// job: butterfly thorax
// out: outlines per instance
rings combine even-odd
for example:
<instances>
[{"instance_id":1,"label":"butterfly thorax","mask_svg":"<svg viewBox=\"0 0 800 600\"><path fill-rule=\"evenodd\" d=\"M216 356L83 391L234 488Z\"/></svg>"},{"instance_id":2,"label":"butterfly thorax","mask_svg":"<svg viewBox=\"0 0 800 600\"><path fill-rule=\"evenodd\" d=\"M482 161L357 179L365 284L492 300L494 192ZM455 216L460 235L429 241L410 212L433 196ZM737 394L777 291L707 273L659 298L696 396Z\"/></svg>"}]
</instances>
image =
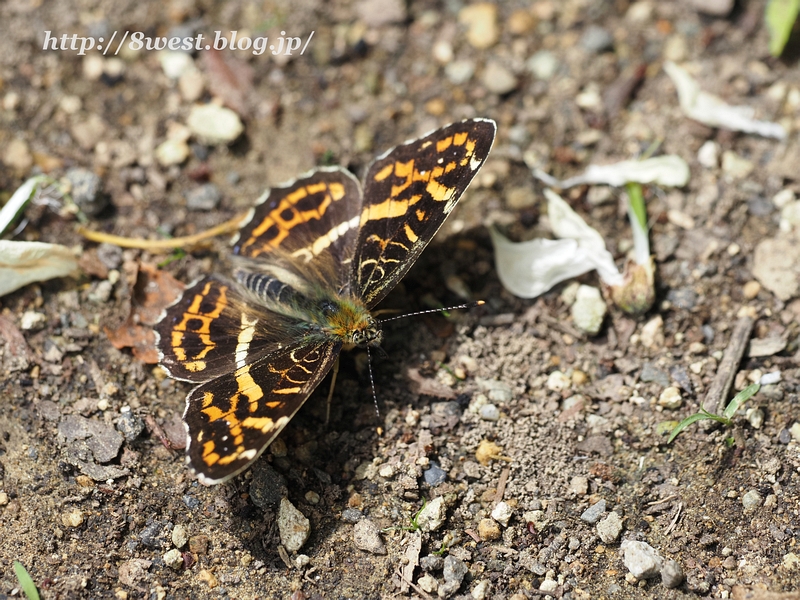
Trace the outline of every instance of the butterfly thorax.
<instances>
[{"instance_id":1,"label":"butterfly thorax","mask_svg":"<svg viewBox=\"0 0 800 600\"><path fill-rule=\"evenodd\" d=\"M333 297L322 301L319 306L319 314L316 320L322 334L329 339L342 343L344 349L351 349L357 347L378 346L382 338L382 332L377 322L362 303L356 299Z\"/></svg>"},{"instance_id":2,"label":"butterfly thorax","mask_svg":"<svg viewBox=\"0 0 800 600\"><path fill-rule=\"evenodd\" d=\"M308 284L296 276L289 276L284 272L281 279L274 274L261 273L240 269L236 274L238 281L252 294L254 299L271 310L295 319L303 324L300 328L308 338L342 343L344 349L379 345L382 338L382 332L377 323L361 300L351 295L333 294L326 290ZM290 279L293 285L287 283L282 279Z\"/></svg>"}]
</instances>

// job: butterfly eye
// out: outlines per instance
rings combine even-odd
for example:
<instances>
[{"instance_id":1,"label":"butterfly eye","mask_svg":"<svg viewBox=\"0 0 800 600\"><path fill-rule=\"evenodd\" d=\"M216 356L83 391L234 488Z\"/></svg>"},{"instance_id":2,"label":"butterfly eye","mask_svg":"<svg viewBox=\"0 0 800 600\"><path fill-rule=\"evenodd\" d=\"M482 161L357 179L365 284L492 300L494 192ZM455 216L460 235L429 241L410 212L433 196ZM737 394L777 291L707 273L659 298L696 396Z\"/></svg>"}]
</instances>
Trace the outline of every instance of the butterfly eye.
<instances>
[{"instance_id":1,"label":"butterfly eye","mask_svg":"<svg viewBox=\"0 0 800 600\"><path fill-rule=\"evenodd\" d=\"M336 312L336 307L333 302L327 301L321 302L321 310L325 316L330 316Z\"/></svg>"}]
</instances>

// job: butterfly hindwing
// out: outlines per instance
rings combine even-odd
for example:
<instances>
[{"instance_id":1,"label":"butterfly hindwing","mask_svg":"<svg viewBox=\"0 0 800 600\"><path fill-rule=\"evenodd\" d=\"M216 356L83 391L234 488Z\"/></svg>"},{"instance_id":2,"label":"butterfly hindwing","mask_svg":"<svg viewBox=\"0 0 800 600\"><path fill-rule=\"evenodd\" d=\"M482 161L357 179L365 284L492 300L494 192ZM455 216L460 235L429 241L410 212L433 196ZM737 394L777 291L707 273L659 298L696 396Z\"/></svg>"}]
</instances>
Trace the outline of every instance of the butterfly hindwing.
<instances>
[{"instance_id":1,"label":"butterfly hindwing","mask_svg":"<svg viewBox=\"0 0 800 600\"><path fill-rule=\"evenodd\" d=\"M248 364L197 387L188 396L184 419L188 432L187 458L202 482L208 484L219 483L238 473L252 463L285 426L328 372L339 353L341 345L331 342L306 343L297 342L273 352L252 364Z\"/></svg>"},{"instance_id":2,"label":"butterfly hindwing","mask_svg":"<svg viewBox=\"0 0 800 600\"><path fill-rule=\"evenodd\" d=\"M496 133L496 123L487 119L472 119L452 124L413 141L398 146L376 160L369 168L365 179L363 205L360 222L360 231L353 265L357 287L366 305L371 308L389 292L409 269L438 230L474 177L490 151Z\"/></svg>"},{"instance_id":3,"label":"butterfly hindwing","mask_svg":"<svg viewBox=\"0 0 800 600\"><path fill-rule=\"evenodd\" d=\"M187 287L179 300L167 309L155 328L158 338L157 344L161 357L161 364L173 378L199 383L214 379L233 370L235 365L237 338L243 321L241 303L234 304L232 296L235 292L230 285L214 278L205 278Z\"/></svg>"}]
</instances>

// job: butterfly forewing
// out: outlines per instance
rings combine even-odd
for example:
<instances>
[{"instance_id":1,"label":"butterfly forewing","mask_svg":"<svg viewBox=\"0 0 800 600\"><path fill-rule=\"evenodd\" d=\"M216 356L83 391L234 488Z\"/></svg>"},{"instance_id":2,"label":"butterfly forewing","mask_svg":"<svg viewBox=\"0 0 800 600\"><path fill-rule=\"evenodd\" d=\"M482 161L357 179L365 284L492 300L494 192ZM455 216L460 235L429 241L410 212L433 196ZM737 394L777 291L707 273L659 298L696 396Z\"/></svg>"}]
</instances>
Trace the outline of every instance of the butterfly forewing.
<instances>
[{"instance_id":1,"label":"butterfly forewing","mask_svg":"<svg viewBox=\"0 0 800 600\"><path fill-rule=\"evenodd\" d=\"M351 264L358 235L361 200L360 184L352 174L339 167L316 170L290 183L272 188L259 200L246 224L241 228L233 249L234 254L264 262L278 262L283 267L303 276L314 284L329 286L336 289L349 282L348 272L341 266Z\"/></svg>"},{"instance_id":2,"label":"butterfly forewing","mask_svg":"<svg viewBox=\"0 0 800 600\"><path fill-rule=\"evenodd\" d=\"M452 124L421 138L398 146L374 162L368 170L364 185L364 199L360 222L361 226L353 266L358 289L367 307L373 307L397 284L438 230L487 157L495 137L496 123L486 119L474 119Z\"/></svg>"}]
</instances>

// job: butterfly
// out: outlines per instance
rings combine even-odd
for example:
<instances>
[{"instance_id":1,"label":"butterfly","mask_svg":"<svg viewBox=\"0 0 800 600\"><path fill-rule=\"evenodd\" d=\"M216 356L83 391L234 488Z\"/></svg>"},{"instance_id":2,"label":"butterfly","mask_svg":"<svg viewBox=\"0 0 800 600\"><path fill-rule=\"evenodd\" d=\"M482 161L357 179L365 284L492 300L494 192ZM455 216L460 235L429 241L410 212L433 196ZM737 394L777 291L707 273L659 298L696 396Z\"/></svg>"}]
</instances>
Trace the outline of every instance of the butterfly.
<instances>
[{"instance_id":1,"label":"butterfly","mask_svg":"<svg viewBox=\"0 0 800 600\"><path fill-rule=\"evenodd\" d=\"M378 346L382 336L380 325L370 312L404 276L446 219L487 158L496 134L496 122L483 117L456 122L393 148L378 157L368 168L363 187L351 173L339 167L317 169L263 194L242 224L234 243L228 276L209 276L188 285L177 302L167 308L155 328L161 365L173 378L198 384L188 395L183 419L187 432L187 462L203 484L222 483L250 466L287 424L332 367L343 348Z\"/></svg>"}]
</instances>

